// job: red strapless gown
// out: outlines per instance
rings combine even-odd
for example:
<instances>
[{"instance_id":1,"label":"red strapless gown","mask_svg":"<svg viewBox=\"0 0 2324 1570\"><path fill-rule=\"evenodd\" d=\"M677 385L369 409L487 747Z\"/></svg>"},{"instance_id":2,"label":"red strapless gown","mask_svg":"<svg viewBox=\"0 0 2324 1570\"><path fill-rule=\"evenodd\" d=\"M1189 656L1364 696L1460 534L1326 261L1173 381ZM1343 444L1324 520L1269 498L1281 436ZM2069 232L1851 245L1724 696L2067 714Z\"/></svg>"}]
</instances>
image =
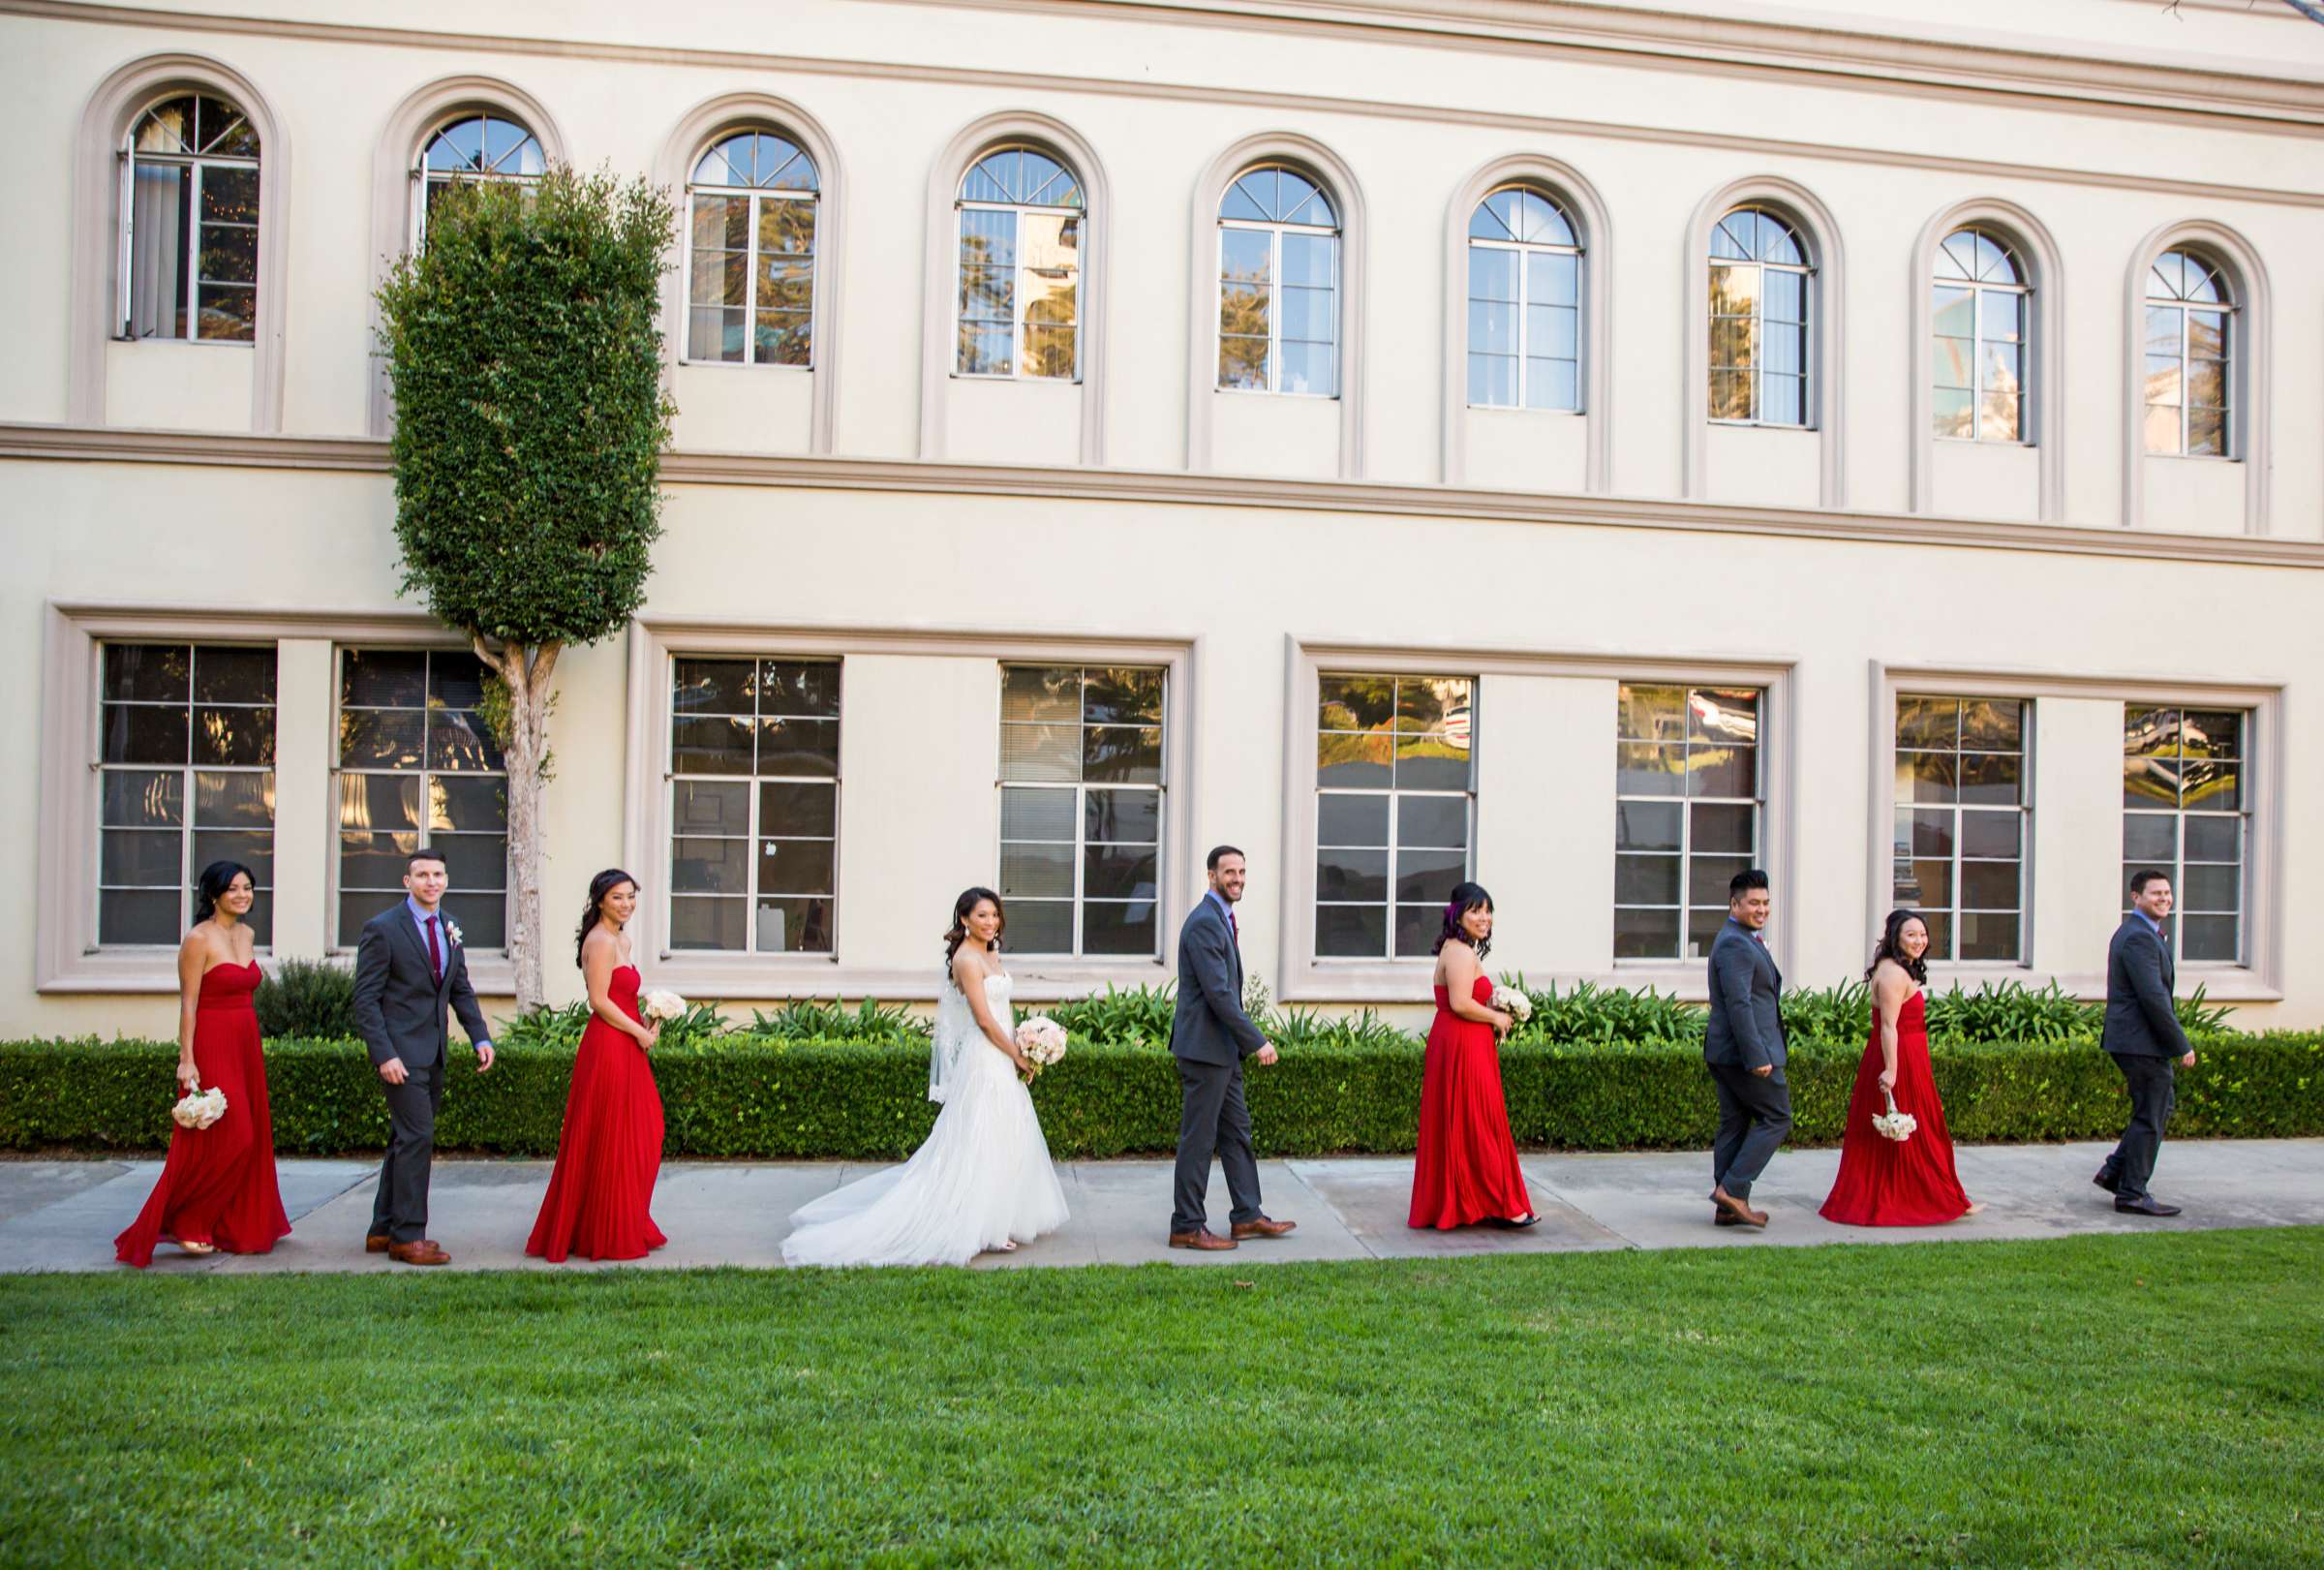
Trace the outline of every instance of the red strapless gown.
<instances>
[{"instance_id":1,"label":"red strapless gown","mask_svg":"<svg viewBox=\"0 0 2324 1570\"><path fill-rule=\"evenodd\" d=\"M1491 1216L1517 1219L1533 1212L1509 1127L1496 1039L1491 1025L1462 1019L1452 1011L1447 988L1433 988L1438 1008L1426 1041L1417 1157L1409 1226L1444 1229L1473 1224ZM1493 984L1481 974L1472 993L1478 1002L1489 1002Z\"/></svg>"},{"instance_id":2,"label":"red strapless gown","mask_svg":"<svg viewBox=\"0 0 2324 1570\"><path fill-rule=\"evenodd\" d=\"M1858 1226L1930 1225L1951 1221L1967 1213L1970 1203L1956 1174L1953 1151L1933 1076L1926 1028L1924 997L1916 993L1900 1011L1895 1105L1917 1120L1917 1129L1902 1144L1881 1136L1870 1120L1887 1110L1878 1083L1882 1064L1877 1017L1859 1068L1847 1116L1841 1162L1835 1184L1819 1213L1830 1221Z\"/></svg>"},{"instance_id":3,"label":"red strapless gown","mask_svg":"<svg viewBox=\"0 0 2324 1570\"><path fill-rule=\"evenodd\" d=\"M205 1243L231 1253L264 1253L291 1230L279 1194L260 1035L251 999L262 974L257 963L214 965L201 978L194 1032L195 1064L201 1088L223 1090L228 1111L206 1130L174 1126L165 1168L137 1219L115 1239L117 1260L141 1268L149 1265L158 1242ZM173 1087L172 1101L184 1092Z\"/></svg>"},{"instance_id":4,"label":"red strapless gown","mask_svg":"<svg viewBox=\"0 0 2324 1570\"><path fill-rule=\"evenodd\" d=\"M597 1260L635 1260L667 1242L649 1215L664 1140L664 1113L646 1052L637 1042L592 1014L577 1050L555 1168L526 1252L558 1263L571 1254ZM608 996L617 1008L643 1024L636 1005L641 977L633 967L621 966L612 976Z\"/></svg>"}]
</instances>

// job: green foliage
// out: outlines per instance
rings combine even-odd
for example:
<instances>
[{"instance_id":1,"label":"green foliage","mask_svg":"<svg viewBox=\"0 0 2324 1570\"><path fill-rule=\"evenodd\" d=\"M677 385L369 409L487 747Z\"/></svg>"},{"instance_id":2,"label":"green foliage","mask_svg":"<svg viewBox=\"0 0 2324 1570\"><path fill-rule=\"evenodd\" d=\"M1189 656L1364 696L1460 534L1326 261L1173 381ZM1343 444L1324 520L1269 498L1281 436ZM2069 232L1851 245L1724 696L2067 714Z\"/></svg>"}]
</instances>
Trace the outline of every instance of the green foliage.
<instances>
[{"instance_id":1,"label":"green foliage","mask_svg":"<svg viewBox=\"0 0 2324 1570\"><path fill-rule=\"evenodd\" d=\"M1702 1008L1681 1001L1675 993L1664 996L1650 987L1642 991L1601 987L1584 980L1562 994L1553 981L1545 990L1533 989L1520 973L1503 978L1505 983L1526 993L1535 1006L1532 1018L1512 1036L1514 1043L1579 1044L1700 1042L1704 1028Z\"/></svg>"},{"instance_id":2,"label":"green foliage","mask_svg":"<svg viewBox=\"0 0 2324 1570\"><path fill-rule=\"evenodd\" d=\"M495 1046L524 1050L544 1049L570 1053L576 1050L592 1014L587 1000L578 1000L561 1006L544 1005L518 1014L494 1026ZM695 1003L678 1018L664 1023L659 1042L663 1047L709 1042L729 1034L736 1028L713 1003Z\"/></svg>"},{"instance_id":3,"label":"green foliage","mask_svg":"<svg viewBox=\"0 0 2324 1570\"><path fill-rule=\"evenodd\" d=\"M665 1107L670 1156L877 1159L907 1154L933 1125L924 1037L879 1040L789 1039L740 1032L663 1042L651 1059ZM1502 1073L1513 1131L1519 1146L1574 1150L1705 1148L1716 1117L1696 1036L1682 1040L1600 1042L1518 1037L1502 1048ZM1247 1076L1255 1137L1264 1155L1410 1151L1416 1139L1422 1044L1372 1016L1330 1023L1300 1012L1280 1017L1281 1062ZM175 1045L167 1042L76 1040L0 1043L0 1148L160 1148L168 1138ZM1965 1143L2112 1138L2126 1117L2123 1079L2087 1034L2058 1043L1939 1041L1933 1062L1952 1133ZM2324 1137L2324 1032L2204 1035L2197 1068L2180 1072L2174 1136ZM1152 1043L1114 1045L1082 1040L1032 1087L1053 1154L1061 1158L1166 1152L1176 1144L1180 1092L1171 1060ZM548 1027L510 1022L493 1073L475 1076L468 1048L457 1044L438 1137L440 1148L544 1156L556 1149L572 1060L571 1047L548 1042ZM290 1154L379 1149L387 1135L383 1100L366 1057L354 1042L271 1039L265 1050L278 1149ZM1795 1038L1788 1070L1795 1110L1794 1145L1837 1142L1863 1041Z\"/></svg>"},{"instance_id":4,"label":"green foliage","mask_svg":"<svg viewBox=\"0 0 2324 1570\"><path fill-rule=\"evenodd\" d=\"M280 962L275 973L262 980L252 1000L262 1035L269 1039L281 1037L352 1038L356 1032L352 1000L353 981L351 968L334 962L292 958Z\"/></svg>"},{"instance_id":5,"label":"green foliage","mask_svg":"<svg viewBox=\"0 0 2324 1570\"><path fill-rule=\"evenodd\" d=\"M1869 1036L1871 1009L1870 988L1865 982L1859 981L1824 989L1797 989L1785 993L1780 1000L1781 1015L1788 1037L1819 1037L1839 1040L1861 1039Z\"/></svg>"},{"instance_id":6,"label":"green foliage","mask_svg":"<svg viewBox=\"0 0 2324 1570\"><path fill-rule=\"evenodd\" d=\"M883 1004L867 998L852 1011L840 999L826 1004L813 1000L792 1000L774 1011L753 1010L753 1024L749 1033L753 1037L788 1041L806 1041L908 1043L925 1050L930 1034L930 1024L915 1017L907 1004Z\"/></svg>"},{"instance_id":7,"label":"green foliage","mask_svg":"<svg viewBox=\"0 0 2324 1570\"><path fill-rule=\"evenodd\" d=\"M660 283L675 227L671 199L651 185L556 168L534 187L500 181L456 185L431 203L425 248L396 262L378 293L397 412L392 447L405 580L448 626L524 646L592 641L623 626L641 603L661 505L657 477L674 411L661 389Z\"/></svg>"},{"instance_id":8,"label":"green foliage","mask_svg":"<svg viewBox=\"0 0 2324 1570\"><path fill-rule=\"evenodd\" d=\"M1112 1045L1168 1047L1176 1005L1175 982L1156 987L1143 986L1124 991L1109 984L1104 993L1049 1005L1040 1009L1065 1028L1074 1040Z\"/></svg>"}]
</instances>

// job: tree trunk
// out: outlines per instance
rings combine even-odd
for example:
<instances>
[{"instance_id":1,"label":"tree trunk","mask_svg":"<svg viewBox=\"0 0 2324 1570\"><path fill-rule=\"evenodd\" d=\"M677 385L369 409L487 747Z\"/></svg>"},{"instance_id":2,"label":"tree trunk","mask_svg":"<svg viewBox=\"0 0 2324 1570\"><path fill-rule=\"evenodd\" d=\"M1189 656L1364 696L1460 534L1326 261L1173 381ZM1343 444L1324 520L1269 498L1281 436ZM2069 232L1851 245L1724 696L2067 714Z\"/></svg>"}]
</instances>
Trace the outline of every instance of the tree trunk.
<instances>
[{"instance_id":1,"label":"tree trunk","mask_svg":"<svg viewBox=\"0 0 2324 1570\"><path fill-rule=\"evenodd\" d=\"M480 636L472 640L478 657L499 675L509 696L509 725L505 747L507 806L507 874L506 950L513 971L518 1011L535 1008L544 1002L540 885L542 840L541 815L549 750L547 724L552 677L563 645L551 643L529 647L507 643L495 650Z\"/></svg>"}]
</instances>

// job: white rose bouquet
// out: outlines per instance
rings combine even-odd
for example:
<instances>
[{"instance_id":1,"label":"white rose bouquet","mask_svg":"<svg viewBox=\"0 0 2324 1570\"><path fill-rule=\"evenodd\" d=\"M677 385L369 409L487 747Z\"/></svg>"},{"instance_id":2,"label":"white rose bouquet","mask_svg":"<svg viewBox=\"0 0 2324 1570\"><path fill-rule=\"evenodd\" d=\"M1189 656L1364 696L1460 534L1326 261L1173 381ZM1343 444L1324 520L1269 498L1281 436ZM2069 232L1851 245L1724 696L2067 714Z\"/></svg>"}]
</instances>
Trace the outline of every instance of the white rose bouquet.
<instances>
[{"instance_id":1,"label":"white rose bouquet","mask_svg":"<svg viewBox=\"0 0 2324 1570\"><path fill-rule=\"evenodd\" d=\"M215 1087L203 1093L197 1086L175 1103L172 1110L172 1118L178 1125L195 1130L206 1129L216 1124L228 1110L228 1102L223 1091Z\"/></svg>"},{"instance_id":2,"label":"white rose bouquet","mask_svg":"<svg viewBox=\"0 0 2324 1570\"><path fill-rule=\"evenodd\" d=\"M1874 1129L1883 1137L1901 1143L1909 1139L1917 1127L1916 1119L1911 1114L1897 1111L1892 1094L1883 1093L1888 1110L1883 1114L1876 1114L1872 1120Z\"/></svg>"},{"instance_id":3,"label":"white rose bouquet","mask_svg":"<svg viewBox=\"0 0 2324 1570\"><path fill-rule=\"evenodd\" d=\"M1504 984L1495 984L1491 994L1489 1007L1508 1013L1519 1027L1530 1021L1533 1013L1533 1006L1528 995L1519 989Z\"/></svg>"},{"instance_id":4,"label":"white rose bouquet","mask_svg":"<svg viewBox=\"0 0 2324 1570\"><path fill-rule=\"evenodd\" d=\"M1037 1071L1058 1062L1067 1052L1068 1033L1061 1025L1046 1015L1033 1015L1019 1024L1014 1033L1014 1041Z\"/></svg>"},{"instance_id":5,"label":"white rose bouquet","mask_svg":"<svg viewBox=\"0 0 2324 1570\"><path fill-rule=\"evenodd\" d=\"M667 1023L683 1017L689 1007L684 997L672 991L658 989L644 994L639 1000L639 1013L649 1021Z\"/></svg>"}]
</instances>

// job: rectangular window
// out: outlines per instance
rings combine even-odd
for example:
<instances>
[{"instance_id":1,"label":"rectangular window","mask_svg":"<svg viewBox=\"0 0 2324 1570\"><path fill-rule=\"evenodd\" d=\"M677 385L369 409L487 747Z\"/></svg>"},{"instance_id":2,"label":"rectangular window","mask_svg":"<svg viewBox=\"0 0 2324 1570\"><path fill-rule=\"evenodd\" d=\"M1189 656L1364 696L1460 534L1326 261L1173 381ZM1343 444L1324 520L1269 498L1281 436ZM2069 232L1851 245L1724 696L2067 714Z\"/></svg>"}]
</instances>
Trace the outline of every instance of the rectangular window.
<instances>
[{"instance_id":1,"label":"rectangular window","mask_svg":"<svg viewBox=\"0 0 2324 1570\"><path fill-rule=\"evenodd\" d=\"M1219 388L1336 396L1336 366L1338 234L1332 232L1223 225L1220 231Z\"/></svg>"},{"instance_id":2,"label":"rectangular window","mask_svg":"<svg viewBox=\"0 0 2324 1570\"><path fill-rule=\"evenodd\" d=\"M1159 953L1158 912L1163 822L1165 672L1158 667L1002 666L1000 891L1008 908L1008 946L1021 953L1153 957Z\"/></svg>"},{"instance_id":3,"label":"rectangular window","mask_svg":"<svg viewBox=\"0 0 2324 1570\"><path fill-rule=\"evenodd\" d=\"M692 198L688 355L688 360L811 366L811 309L817 206L812 196L701 192Z\"/></svg>"},{"instance_id":4,"label":"rectangular window","mask_svg":"<svg viewBox=\"0 0 2324 1570\"><path fill-rule=\"evenodd\" d=\"M450 887L446 908L456 913L469 948L492 951L505 946L507 786L502 751L482 714L485 667L471 651L342 648L339 652L337 773L339 822L335 946L352 947L369 918L406 897L402 882L410 853L424 847L443 855Z\"/></svg>"},{"instance_id":5,"label":"rectangular window","mask_svg":"<svg viewBox=\"0 0 2324 1570\"><path fill-rule=\"evenodd\" d=\"M1753 688L1702 688L1625 683L1618 688L1615 923L1614 956L1618 960L1701 960L1728 916L1728 884L1736 874L1758 864L1761 816L1760 722L1766 693Z\"/></svg>"},{"instance_id":6,"label":"rectangular window","mask_svg":"<svg viewBox=\"0 0 2324 1570\"><path fill-rule=\"evenodd\" d=\"M103 645L99 724L99 945L176 945L190 925L193 886L202 867L215 860L233 860L251 868L258 897L248 917L257 943L270 945L277 662L275 647L109 641Z\"/></svg>"},{"instance_id":7,"label":"rectangular window","mask_svg":"<svg viewBox=\"0 0 2324 1570\"><path fill-rule=\"evenodd\" d=\"M1319 959L1418 959L1429 956L1451 890L1470 875L1475 816L1473 753L1477 682L1472 677L1328 674L1321 675L1317 765L1315 952Z\"/></svg>"},{"instance_id":8,"label":"rectangular window","mask_svg":"<svg viewBox=\"0 0 2324 1570\"><path fill-rule=\"evenodd\" d=\"M1902 695L1896 700L1893 897L1897 906L1922 910L1930 930L1930 960L2024 963L2024 873L2031 837L2029 753L2030 702L2014 699Z\"/></svg>"},{"instance_id":9,"label":"rectangular window","mask_svg":"<svg viewBox=\"0 0 2324 1570\"><path fill-rule=\"evenodd\" d=\"M837 661L680 657L673 662L670 776L669 946L674 950L830 954L834 945L841 664Z\"/></svg>"},{"instance_id":10,"label":"rectangular window","mask_svg":"<svg viewBox=\"0 0 2324 1570\"><path fill-rule=\"evenodd\" d=\"M963 205L960 210L960 286L956 375L1020 377L1071 381L1077 378L1079 247L1083 214L1073 211Z\"/></svg>"},{"instance_id":11,"label":"rectangular window","mask_svg":"<svg viewBox=\"0 0 2324 1570\"><path fill-rule=\"evenodd\" d=\"M2142 868L2162 872L2172 879L2176 913L2164 930L2184 962L2243 964L2245 870L2249 837L2249 795L2243 787L2248 716L2243 711L2126 705L2124 742L2125 804L2123 910L2129 910L2128 878Z\"/></svg>"}]
</instances>

